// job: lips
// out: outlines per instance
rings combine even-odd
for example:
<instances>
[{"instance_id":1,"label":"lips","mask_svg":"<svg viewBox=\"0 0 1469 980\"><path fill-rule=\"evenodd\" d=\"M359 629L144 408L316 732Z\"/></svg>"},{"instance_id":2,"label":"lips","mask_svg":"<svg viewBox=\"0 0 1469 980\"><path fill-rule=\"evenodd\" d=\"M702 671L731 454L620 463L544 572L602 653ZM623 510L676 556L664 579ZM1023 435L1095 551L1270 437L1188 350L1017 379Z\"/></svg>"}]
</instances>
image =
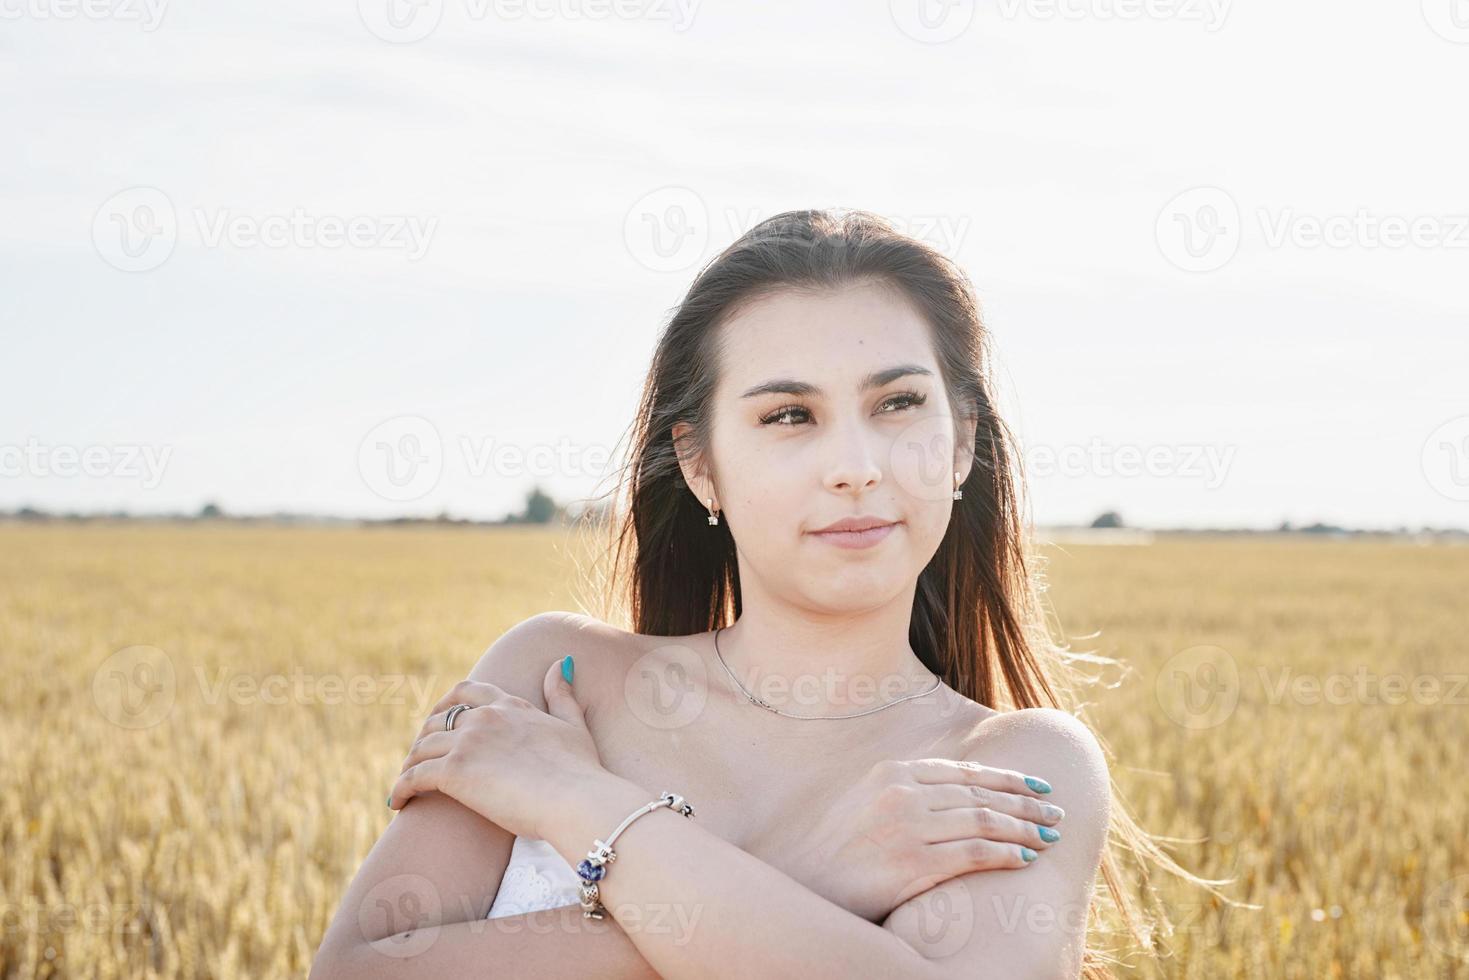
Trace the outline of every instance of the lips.
<instances>
[{"instance_id":1,"label":"lips","mask_svg":"<svg viewBox=\"0 0 1469 980\"><path fill-rule=\"evenodd\" d=\"M898 525L896 522L876 522L868 520L850 520L844 522L857 529L852 530L842 529L842 521L833 526L835 530L824 530L811 532L812 538L845 549L861 549L874 546L890 535Z\"/></svg>"},{"instance_id":2,"label":"lips","mask_svg":"<svg viewBox=\"0 0 1469 980\"><path fill-rule=\"evenodd\" d=\"M866 531L881 527L890 526L896 522L876 517L848 517L813 532L819 534L841 532L857 532Z\"/></svg>"}]
</instances>

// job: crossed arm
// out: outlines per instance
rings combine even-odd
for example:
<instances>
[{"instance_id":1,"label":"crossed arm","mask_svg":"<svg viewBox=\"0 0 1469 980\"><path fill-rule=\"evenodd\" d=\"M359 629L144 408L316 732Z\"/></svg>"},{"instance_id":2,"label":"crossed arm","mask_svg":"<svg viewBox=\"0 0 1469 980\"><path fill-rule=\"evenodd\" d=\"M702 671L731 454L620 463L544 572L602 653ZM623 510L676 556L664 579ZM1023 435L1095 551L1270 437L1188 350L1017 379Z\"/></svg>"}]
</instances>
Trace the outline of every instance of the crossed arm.
<instances>
[{"instance_id":1,"label":"crossed arm","mask_svg":"<svg viewBox=\"0 0 1469 980\"><path fill-rule=\"evenodd\" d=\"M578 906L485 921L513 839L507 832L440 793L424 795L397 815L353 882L313 966L313 977L517 976L647 978L878 976L926 978L1078 976L1091 890L1107 833L1108 785L1104 755L1086 727L1061 711L1033 709L994 716L981 725L964 757L984 764L1048 774L1054 801L1066 810L1065 836L1025 869L976 872L947 880L895 908L880 927L830 902L780 871L665 807L640 817L617 839L618 858L600 886L608 920L583 920ZM537 703L539 682L576 622L562 614L544 614L522 623L495 643L472 674ZM549 843L573 865L628 814L658 794L610 773L545 832ZM511 649L548 651L546 656L507 655Z\"/></svg>"}]
</instances>

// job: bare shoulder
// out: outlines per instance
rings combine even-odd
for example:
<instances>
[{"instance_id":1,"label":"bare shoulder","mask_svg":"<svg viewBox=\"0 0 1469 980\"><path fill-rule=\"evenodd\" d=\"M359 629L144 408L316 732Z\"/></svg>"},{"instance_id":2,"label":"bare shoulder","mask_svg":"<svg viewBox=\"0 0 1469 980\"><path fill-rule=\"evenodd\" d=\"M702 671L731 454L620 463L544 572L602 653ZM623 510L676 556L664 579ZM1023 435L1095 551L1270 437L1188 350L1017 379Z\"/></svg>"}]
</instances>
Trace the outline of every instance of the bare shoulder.
<instances>
[{"instance_id":1,"label":"bare shoulder","mask_svg":"<svg viewBox=\"0 0 1469 980\"><path fill-rule=\"evenodd\" d=\"M569 654L573 656L577 680L595 675L612 664L621 664L633 636L586 614L563 611L547 611L527 618L509 629L491 644L468 675L470 679L494 684L533 703L544 706L543 681L552 664ZM585 690L593 685L582 683L580 687Z\"/></svg>"},{"instance_id":2,"label":"bare shoulder","mask_svg":"<svg viewBox=\"0 0 1469 980\"><path fill-rule=\"evenodd\" d=\"M1051 789L1037 797L1066 811L1058 829L1062 837L1024 868L974 871L946 880L894 909L883 924L928 959L943 959L956 977L989 970L1011 977L1080 976L1091 898L1106 844L1111 810L1108 770L1103 748L1085 723L1065 711L1049 708L1029 708L989 713L967 733L954 758L1045 780ZM930 926L935 921L956 921L963 927L945 934Z\"/></svg>"},{"instance_id":3,"label":"bare shoulder","mask_svg":"<svg viewBox=\"0 0 1469 980\"><path fill-rule=\"evenodd\" d=\"M1027 708L992 713L973 729L965 739L962 758L1044 780L1053 789L1042 797L1066 809L1066 823L1073 839L1082 838L1089 845L1076 850L1100 853L1110 814L1110 777L1105 753L1097 737L1085 722L1068 712L1054 708Z\"/></svg>"}]
</instances>

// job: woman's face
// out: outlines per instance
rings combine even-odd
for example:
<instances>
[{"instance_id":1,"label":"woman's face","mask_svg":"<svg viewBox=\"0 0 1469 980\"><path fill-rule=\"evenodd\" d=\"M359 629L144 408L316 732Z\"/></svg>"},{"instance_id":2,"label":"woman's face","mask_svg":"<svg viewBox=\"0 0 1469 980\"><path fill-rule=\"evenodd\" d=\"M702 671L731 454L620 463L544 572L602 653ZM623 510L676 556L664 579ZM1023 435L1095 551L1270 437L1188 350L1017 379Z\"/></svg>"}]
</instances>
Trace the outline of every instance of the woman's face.
<instances>
[{"instance_id":1,"label":"woman's face","mask_svg":"<svg viewBox=\"0 0 1469 980\"><path fill-rule=\"evenodd\" d=\"M713 486L685 464L684 475L702 503L710 496L728 521L740 555L742 583L752 571L769 592L831 612L863 610L895 599L911 588L941 542L952 514L955 470L967 478L974 424L967 425L958 438L925 318L903 295L872 281L816 292L784 290L752 302L721 327L724 348L712 417L712 454L719 485ZM841 547L854 541L816 532L847 517L869 517L896 525L866 547Z\"/></svg>"}]
</instances>

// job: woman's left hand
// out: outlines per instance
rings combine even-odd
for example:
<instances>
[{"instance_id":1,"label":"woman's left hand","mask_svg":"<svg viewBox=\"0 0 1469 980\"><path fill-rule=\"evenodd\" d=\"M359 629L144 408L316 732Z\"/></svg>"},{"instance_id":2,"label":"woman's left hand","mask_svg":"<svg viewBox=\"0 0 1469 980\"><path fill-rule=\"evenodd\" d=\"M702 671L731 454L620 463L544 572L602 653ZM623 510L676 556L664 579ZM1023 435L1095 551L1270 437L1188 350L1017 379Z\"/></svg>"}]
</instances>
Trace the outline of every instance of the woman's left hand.
<instances>
[{"instance_id":1,"label":"woman's left hand","mask_svg":"<svg viewBox=\"0 0 1469 980\"><path fill-rule=\"evenodd\" d=\"M435 706L403 764L387 804L397 810L419 793L441 791L514 835L542 839L541 822L591 778L606 774L581 708L562 676L560 660L553 663L542 684L549 712L488 682L461 680ZM444 730L447 710L458 703L472 706L456 715L453 731Z\"/></svg>"}]
</instances>

